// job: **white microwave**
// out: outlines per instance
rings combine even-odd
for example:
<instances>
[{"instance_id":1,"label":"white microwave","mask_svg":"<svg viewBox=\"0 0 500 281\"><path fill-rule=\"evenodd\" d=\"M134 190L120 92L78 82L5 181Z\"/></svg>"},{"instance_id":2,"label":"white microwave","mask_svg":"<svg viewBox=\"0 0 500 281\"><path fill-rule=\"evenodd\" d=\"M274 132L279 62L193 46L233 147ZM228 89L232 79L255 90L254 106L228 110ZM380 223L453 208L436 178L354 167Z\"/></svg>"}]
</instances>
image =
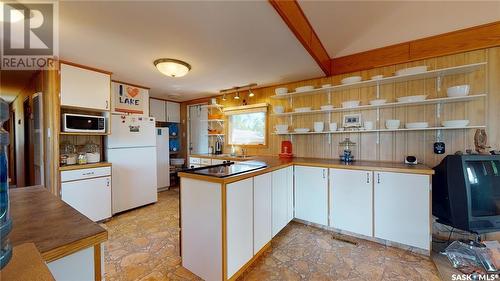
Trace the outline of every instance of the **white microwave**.
<instances>
[{"instance_id":1,"label":"white microwave","mask_svg":"<svg viewBox=\"0 0 500 281\"><path fill-rule=\"evenodd\" d=\"M76 132L99 133L105 133L106 131L105 121L105 117L101 116L88 115L76 114L64 113L62 120L62 132Z\"/></svg>"}]
</instances>

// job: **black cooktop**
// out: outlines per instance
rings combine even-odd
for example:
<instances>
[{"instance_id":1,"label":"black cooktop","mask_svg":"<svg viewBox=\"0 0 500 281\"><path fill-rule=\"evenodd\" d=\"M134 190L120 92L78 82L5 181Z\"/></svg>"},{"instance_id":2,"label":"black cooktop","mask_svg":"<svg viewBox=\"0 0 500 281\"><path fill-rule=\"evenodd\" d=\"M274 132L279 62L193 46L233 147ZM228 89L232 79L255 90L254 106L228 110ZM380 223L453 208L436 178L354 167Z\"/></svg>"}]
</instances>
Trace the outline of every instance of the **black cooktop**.
<instances>
[{"instance_id":1,"label":"black cooktop","mask_svg":"<svg viewBox=\"0 0 500 281\"><path fill-rule=\"evenodd\" d=\"M267 163L256 161L250 161L246 162L242 162L238 163L230 162L222 164L202 167L196 168L187 169L182 172L184 172L203 175L221 178L223 178L251 171L261 169L267 167Z\"/></svg>"}]
</instances>

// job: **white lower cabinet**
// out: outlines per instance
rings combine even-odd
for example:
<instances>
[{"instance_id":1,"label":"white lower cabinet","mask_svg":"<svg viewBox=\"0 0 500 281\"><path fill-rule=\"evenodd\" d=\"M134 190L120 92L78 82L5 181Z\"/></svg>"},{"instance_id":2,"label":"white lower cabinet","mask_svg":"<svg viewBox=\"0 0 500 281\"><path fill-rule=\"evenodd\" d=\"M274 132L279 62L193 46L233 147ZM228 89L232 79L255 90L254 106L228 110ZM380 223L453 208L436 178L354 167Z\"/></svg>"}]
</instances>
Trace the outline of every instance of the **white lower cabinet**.
<instances>
[{"instance_id":1,"label":"white lower cabinet","mask_svg":"<svg viewBox=\"0 0 500 281\"><path fill-rule=\"evenodd\" d=\"M48 263L47 265L49 269L55 280L60 281L83 281L81 280L90 281L95 280L94 255L94 247L90 247ZM101 263L101 271L104 275L104 268Z\"/></svg>"},{"instance_id":2,"label":"white lower cabinet","mask_svg":"<svg viewBox=\"0 0 500 281\"><path fill-rule=\"evenodd\" d=\"M338 169L330 169L330 227L372 237L373 233L373 172L369 171Z\"/></svg>"},{"instance_id":3,"label":"white lower cabinet","mask_svg":"<svg viewBox=\"0 0 500 281\"><path fill-rule=\"evenodd\" d=\"M430 176L424 175L384 172L374 172L374 236L383 239L428 250L430 250Z\"/></svg>"},{"instance_id":4,"label":"white lower cabinet","mask_svg":"<svg viewBox=\"0 0 500 281\"><path fill-rule=\"evenodd\" d=\"M290 222L293 217L293 167L289 167L278 170L272 172L272 235L273 237Z\"/></svg>"},{"instance_id":5,"label":"white lower cabinet","mask_svg":"<svg viewBox=\"0 0 500 281\"><path fill-rule=\"evenodd\" d=\"M270 172L265 174L254 177L253 190L253 203L254 235L253 239L254 239L253 253L255 254L265 246L272 238L272 223L271 219L272 215L272 204L271 200L272 192L272 176Z\"/></svg>"},{"instance_id":6,"label":"white lower cabinet","mask_svg":"<svg viewBox=\"0 0 500 281\"><path fill-rule=\"evenodd\" d=\"M253 227L253 178L250 178L236 182L226 185L226 209L227 219L226 223L227 259L227 279L233 275L252 258L254 253L253 248L253 244L254 240L253 235L254 232Z\"/></svg>"},{"instance_id":7,"label":"white lower cabinet","mask_svg":"<svg viewBox=\"0 0 500 281\"><path fill-rule=\"evenodd\" d=\"M295 218L323 225L328 225L328 169L326 168L303 166L295 166Z\"/></svg>"}]
</instances>

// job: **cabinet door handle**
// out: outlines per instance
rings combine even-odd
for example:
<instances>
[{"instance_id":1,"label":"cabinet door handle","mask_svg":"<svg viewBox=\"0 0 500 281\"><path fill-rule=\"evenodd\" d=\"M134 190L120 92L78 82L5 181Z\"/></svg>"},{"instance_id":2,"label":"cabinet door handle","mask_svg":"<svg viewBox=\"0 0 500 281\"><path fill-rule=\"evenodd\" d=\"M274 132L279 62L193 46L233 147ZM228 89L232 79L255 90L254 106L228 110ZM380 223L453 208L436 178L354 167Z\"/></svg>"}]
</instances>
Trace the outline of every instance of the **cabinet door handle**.
<instances>
[{"instance_id":1,"label":"cabinet door handle","mask_svg":"<svg viewBox=\"0 0 500 281\"><path fill-rule=\"evenodd\" d=\"M83 175L92 175L95 173L93 172L88 172L86 173L81 174Z\"/></svg>"},{"instance_id":2,"label":"cabinet door handle","mask_svg":"<svg viewBox=\"0 0 500 281\"><path fill-rule=\"evenodd\" d=\"M377 183L380 184L380 173L377 173Z\"/></svg>"},{"instance_id":3,"label":"cabinet door handle","mask_svg":"<svg viewBox=\"0 0 500 281\"><path fill-rule=\"evenodd\" d=\"M366 183L370 183L370 173L367 173L367 179Z\"/></svg>"},{"instance_id":4,"label":"cabinet door handle","mask_svg":"<svg viewBox=\"0 0 500 281\"><path fill-rule=\"evenodd\" d=\"M323 169L322 173L323 171L323 180L325 177L325 169Z\"/></svg>"},{"instance_id":5,"label":"cabinet door handle","mask_svg":"<svg viewBox=\"0 0 500 281\"><path fill-rule=\"evenodd\" d=\"M109 103L110 102L106 101L106 105L105 109L108 109Z\"/></svg>"},{"instance_id":6,"label":"cabinet door handle","mask_svg":"<svg viewBox=\"0 0 500 281\"><path fill-rule=\"evenodd\" d=\"M111 186L110 185L110 181L111 180L107 179L106 184L107 187Z\"/></svg>"}]
</instances>

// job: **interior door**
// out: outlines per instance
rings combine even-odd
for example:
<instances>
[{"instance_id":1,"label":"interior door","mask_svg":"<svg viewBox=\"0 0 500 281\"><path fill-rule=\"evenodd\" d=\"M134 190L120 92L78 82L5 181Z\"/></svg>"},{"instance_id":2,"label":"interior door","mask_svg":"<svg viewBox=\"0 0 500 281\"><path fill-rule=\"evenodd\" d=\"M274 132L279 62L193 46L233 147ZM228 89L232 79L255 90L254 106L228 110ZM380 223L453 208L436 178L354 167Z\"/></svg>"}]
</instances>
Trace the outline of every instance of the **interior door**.
<instances>
[{"instance_id":1,"label":"interior door","mask_svg":"<svg viewBox=\"0 0 500 281\"><path fill-rule=\"evenodd\" d=\"M42 93L37 93L33 95L32 99L33 107L32 105L33 117L33 159L34 185L40 185L44 184L44 169L43 144L43 114Z\"/></svg>"},{"instance_id":2,"label":"interior door","mask_svg":"<svg viewBox=\"0 0 500 281\"><path fill-rule=\"evenodd\" d=\"M188 117L189 123L188 138L189 148L190 154L208 154L208 122L204 121L208 119L208 109L204 108L200 105L193 105L189 106Z\"/></svg>"}]
</instances>

